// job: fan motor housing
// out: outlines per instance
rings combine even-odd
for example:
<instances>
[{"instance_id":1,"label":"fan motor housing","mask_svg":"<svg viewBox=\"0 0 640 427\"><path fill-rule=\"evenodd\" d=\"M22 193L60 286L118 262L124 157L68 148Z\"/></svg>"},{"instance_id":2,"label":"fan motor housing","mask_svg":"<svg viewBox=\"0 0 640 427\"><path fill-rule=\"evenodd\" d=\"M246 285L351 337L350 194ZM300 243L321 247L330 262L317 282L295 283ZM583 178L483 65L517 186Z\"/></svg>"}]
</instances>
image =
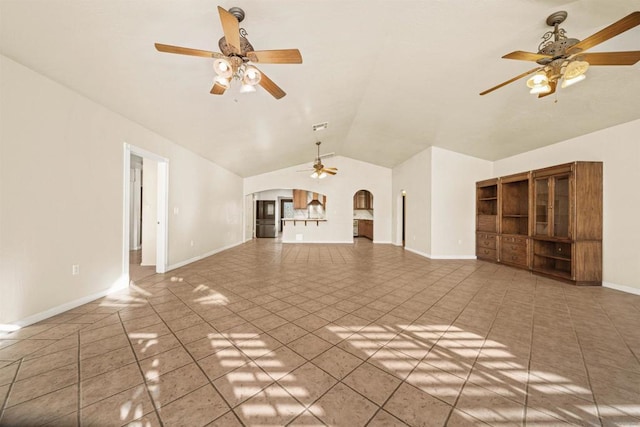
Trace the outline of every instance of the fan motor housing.
<instances>
[{"instance_id":1,"label":"fan motor housing","mask_svg":"<svg viewBox=\"0 0 640 427\"><path fill-rule=\"evenodd\" d=\"M221 37L218 43L219 48L225 56L238 56L234 52L232 47L228 44L225 37ZM250 42L244 37L241 36L240 38L241 56L245 56L246 52L250 52L254 51L254 49Z\"/></svg>"}]
</instances>

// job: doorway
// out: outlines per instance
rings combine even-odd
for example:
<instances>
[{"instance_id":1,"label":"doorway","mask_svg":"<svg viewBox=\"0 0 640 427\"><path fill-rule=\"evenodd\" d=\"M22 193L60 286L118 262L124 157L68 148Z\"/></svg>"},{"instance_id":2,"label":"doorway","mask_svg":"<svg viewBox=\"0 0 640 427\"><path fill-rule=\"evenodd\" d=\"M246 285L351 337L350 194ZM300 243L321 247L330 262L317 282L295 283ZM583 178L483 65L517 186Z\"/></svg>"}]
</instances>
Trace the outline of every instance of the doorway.
<instances>
[{"instance_id":1,"label":"doorway","mask_svg":"<svg viewBox=\"0 0 640 427\"><path fill-rule=\"evenodd\" d=\"M280 217L279 232L281 233L283 230L284 222L283 218L294 218L294 208L293 199L280 198Z\"/></svg>"},{"instance_id":2,"label":"doorway","mask_svg":"<svg viewBox=\"0 0 640 427\"><path fill-rule=\"evenodd\" d=\"M406 221L406 193L403 189L401 196L401 230L402 246L404 249L405 245L405 239L406 231L405 233Z\"/></svg>"},{"instance_id":3,"label":"doorway","mask_svg":"<svg viewBox=\"0 0 640 427\"><path fill-rule=\"evenodd\" d=\"M356 192L353 197L353 237L365 237L374 242L374 198L372 193L365 189L361 189Z\"/></svg>"},{"instance_id":4,"label":"doorway","mask_svg":"<svg viewBox=\"0 0 640 427\"><path fill-rule=\"evenodd\" d=\"M165 273L167 269L167 242L168 180L168 160L156 154L132 145L124 143L123 224L122 270L124 276L131 280L130 255L131 248L137 250L136 240L141 242L142 251L138 260L134 259L135 263L155 265L146 269L148 273ZM132 204L136 202L137 195L132 194L140 189L139 202L141 206L135 205L132 210ZM136 172L136 163L132 164L132 158L135 163L137 158L141 159L140 172ZM140 186L132 185L138 177ZM139 219L135 214L140 206ZM136 277L143 273L135 271ZM132 226L138 233L132 231ZM136 223L140 219L140 226Z\"/></svg>"}]
</instances>

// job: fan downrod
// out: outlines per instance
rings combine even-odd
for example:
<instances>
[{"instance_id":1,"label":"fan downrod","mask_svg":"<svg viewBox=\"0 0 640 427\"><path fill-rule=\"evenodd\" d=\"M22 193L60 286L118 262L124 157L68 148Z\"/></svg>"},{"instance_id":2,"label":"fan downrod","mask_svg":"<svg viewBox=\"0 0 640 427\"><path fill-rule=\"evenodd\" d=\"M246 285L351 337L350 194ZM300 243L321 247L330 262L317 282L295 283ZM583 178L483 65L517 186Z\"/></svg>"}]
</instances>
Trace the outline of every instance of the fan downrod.
<instances>
[{"instance_id":1,"label":"fan downrod","mask_svg":"<svg viewBox=\"0 0 640 427\"><path fill-rule=\"evenodd\" d=\"M565 11L559 11L550 15L546 20L546 24L552 27L556 27L555 26L560 24L566 20L568 13Z\"/></svg>"},{"instance_id":2,"label":"fan downrod","mask_svg":"<svg viewBox=\"0 0 640 427\"><path fill-rule=\"evenodd\" d=\"M228 12L235 16L239 23L243 21L245 17L245 13L244 10L238 7L233 7L229 9Z\"/></svg>"}]
</instances>

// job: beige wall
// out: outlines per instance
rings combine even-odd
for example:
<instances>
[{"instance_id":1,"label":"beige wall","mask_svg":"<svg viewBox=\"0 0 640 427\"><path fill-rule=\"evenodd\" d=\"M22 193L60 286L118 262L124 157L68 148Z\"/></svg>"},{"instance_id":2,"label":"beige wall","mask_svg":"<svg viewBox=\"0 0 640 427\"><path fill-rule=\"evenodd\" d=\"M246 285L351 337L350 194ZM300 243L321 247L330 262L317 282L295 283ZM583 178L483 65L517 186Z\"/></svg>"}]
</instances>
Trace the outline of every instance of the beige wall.
<instances>
[{"instance_id":1,"label":"beige wall","mask_svg":"<svg viewBox=\"0 0 640 427\"><path fill-rule=\"evenodd\" d=\"M401 164L393 168L393 193L394 211L393 215L394 231L393 242L398 245L402 245L401 222L401 191L406 191L405 210L405 249L427 256L431 255L431 162L432 148L430 147L407 160Z\"/></svg>"},{"instance_id":2,"label":"beige wall","mask_svg":"<svg viewBox=\"0 0 640 427\"><path fill-rule=\"evenodd\" d=\"M603 198L604 202L603 217L603 280L605 285L640 293L640 204L640 191L638 187L640 183L640 120L630 122L498 161L494 163L495 177L573 161L603 161L604 183Z\"/></svg>"},{"instance_id":3,"label":"beige wall","mask_svg":"<svg viewBox=\"0 0 640 427\"><path fill-rule=\"evenodd\" d=\"M123 232L124 142L129 143L169 159L169 231L168 260L170 265L176 265L242 242L242 182L241 178L179 146L5 57L0 57L0 324L29 320L105 293L112 287L123 285ZM74 264L80 265L80 274L72 277L71 270Z\"/></svg>"},{"instance_id":4,"label":"beige wall","mask_svg":"<svg viewBox=\"0 0 640 427\"><path fill-rule=\"evenodd\" d=\"M431 147L393 168L393 194L397 201L394 206L394 242L401 245L401 208L399 196L402 190L406 191L406 249L431 258L475 258L475 182L484 178L492 173L492 163L490 162L436 147Z\"/></svg>"},{"instance_id":5,"label":"beige wall","mask_svg":"<svg viewBox=\"0 0 640 427\"><path fill-rule=\"evenodd\" d=\"M433 147L432 156L432 211L431 234L432 238L431 249L432 258L475 258L475 182L484 179L492 173L492 162L442 149L437 147Z\"/></svg>"}]
</instances>

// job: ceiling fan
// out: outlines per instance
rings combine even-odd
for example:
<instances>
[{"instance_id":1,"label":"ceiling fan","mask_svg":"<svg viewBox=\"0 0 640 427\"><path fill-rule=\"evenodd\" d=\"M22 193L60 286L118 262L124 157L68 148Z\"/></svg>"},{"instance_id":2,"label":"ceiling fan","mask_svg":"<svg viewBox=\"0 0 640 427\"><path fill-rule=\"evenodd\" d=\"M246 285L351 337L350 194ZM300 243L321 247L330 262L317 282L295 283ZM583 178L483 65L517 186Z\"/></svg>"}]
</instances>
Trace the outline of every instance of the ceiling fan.
<instances>
[{"instance_id":1,"label":"ceiling fan","mask_svg":"<svg viewBox=\"0 0 640 427\"><path fill-rule=\"evenodd\" d=\"M252 63L271 64L299 64L303 62L299 49L262 50L256 51L246 37L247 33L244 29L239 27L239 23L243 21L245 14L241 8L235 7L226 10L218 5L218 10L224 35L217 44L222 53L163 44L155 43L156 49L161 52L203 57L214 58L213 66L216 75L210 94L221 95L229 88L232 81L237 79L241 84L240 92L253 92L258 84L278 100L287 94Z\"/></svg>"},{"instance_id":2,"label":"ceiling fan","mask_svg":"<svg viewBox=\"0 0 640 427\"><path fill-rule=\"evenodd\" d=\"M320 148L321 142L319 141L315 143L317 146L317 156L314 162L313 167L309 169L301 170L298 172L303 172L314 171L309 177L316 179L316 178L321 179L325 178L328 175L336 175L338 170L337 168L331 167L325 167L322 163L322 158L327 157L333 156L333 153L329 153L324 155L320 155Z\"/></svg>"},{"instance_id":3,"label":"ceiling fan","mask_svg":"<svg viewBox=\"0 0 640 427\"><path fill-rule=\"evenodd\" d=\"M547 96L555 92L559 81L563 81L560 87L564 88L585 79L586 71L590 65L633 65L640 60L640 51L585 53L585 51L628 30L640 25L640 11L636 11L581 41L573 38L567 38L565 30L558 27L567 17L567 11L559 11L549 16L545 22L554 29L544 34L537 53L521 51L516 51L506 54L502 58L537 62L539 66L480 93L484 95L529 75L534 74L526 82L531 94L537 94L539 98Z\"/></svg>"}]
</instances>

